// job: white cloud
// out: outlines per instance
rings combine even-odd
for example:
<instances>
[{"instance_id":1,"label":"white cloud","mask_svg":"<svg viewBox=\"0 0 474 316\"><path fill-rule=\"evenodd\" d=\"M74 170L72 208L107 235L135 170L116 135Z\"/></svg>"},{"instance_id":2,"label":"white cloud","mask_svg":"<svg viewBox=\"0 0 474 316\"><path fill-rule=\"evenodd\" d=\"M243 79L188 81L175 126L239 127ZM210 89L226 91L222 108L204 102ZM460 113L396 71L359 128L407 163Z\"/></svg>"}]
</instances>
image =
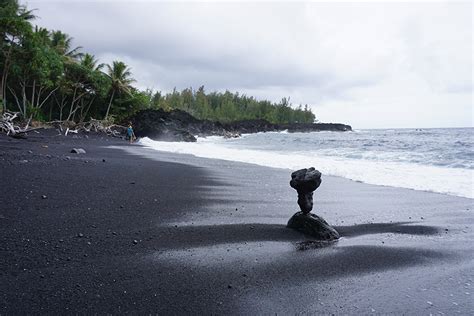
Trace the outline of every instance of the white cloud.
<instances>
[{"instance_id":1,"label":"white cloud","mask_svg":"<svg viewBox=\"0 0 474 316\"><path fill-rule=\"evenodd\" d=\"M29 7L39 8L40 25L63 30L75 38L77 44L94 53L105 63L120 58L132 67L138 86L168 90L205 85L208 90L231 90L274 100L290 96L293 102L311 105L320 121L345 121L357 128L374 127L427 127L472 126L472 42L472 4L468 2L442 2L400 3L360 2L342 3L338 2L280 3L266 2L214 3L171 3L135 1L123 2L30 1Z\"/></svg>"}]
</instances>

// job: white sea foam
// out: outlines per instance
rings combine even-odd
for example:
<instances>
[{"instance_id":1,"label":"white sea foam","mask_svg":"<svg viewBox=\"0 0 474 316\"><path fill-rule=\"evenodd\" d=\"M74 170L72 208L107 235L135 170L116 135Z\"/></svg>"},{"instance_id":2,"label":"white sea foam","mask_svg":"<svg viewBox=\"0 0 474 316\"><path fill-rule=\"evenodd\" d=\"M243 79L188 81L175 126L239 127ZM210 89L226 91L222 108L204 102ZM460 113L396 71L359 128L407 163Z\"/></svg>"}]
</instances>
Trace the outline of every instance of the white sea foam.
<instances>
[{"instance_id":1,"label":"white sea foam","mask_svg":"<svg viewBox=\"0 0 474 316\"><path fill-rule=\"evenodd\" d=\"M450 168L401 162L375 161L360 159L352 159L344 157L330 157L318 155L314 152L280 152L264 150L233 148L223 143L221 138L217 137L199 138L196 143L176 142L164 142L154 141L148 138L141 139L140 143L145 146L156 150L194 155L198 157L211 158L250 163L272 167L290 169L294 170L311 166L315 167L325 174L342 177L371 184L382 185L443 193L463 197L474 198L473 186L474 170Z\"/></svg>"}]
</instances>

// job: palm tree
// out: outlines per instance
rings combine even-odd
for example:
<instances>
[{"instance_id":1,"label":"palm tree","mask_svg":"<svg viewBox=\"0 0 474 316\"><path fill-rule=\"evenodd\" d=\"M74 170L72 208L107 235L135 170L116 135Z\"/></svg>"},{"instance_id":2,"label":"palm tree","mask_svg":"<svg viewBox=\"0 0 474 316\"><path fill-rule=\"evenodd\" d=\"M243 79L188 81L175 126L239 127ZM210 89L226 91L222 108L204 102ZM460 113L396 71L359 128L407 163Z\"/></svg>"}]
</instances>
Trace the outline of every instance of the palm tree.
<instances>
[{"instance_id":1,"label":"palm tree","mask_svg":"<svg viewBox=\"0 0 474 316\"><path fill-rule=\"evenodd\" d=\"M84 55L80 52L78 51L83 48L80 46L72 48L72 40L74 39L67 34L60 31L51 31L51 45L63 58L65 62L75 62Z\"/></svg>"},{"instance_id":2,"label":"palm tree","mask_svg":"<svg viewBox=\"0 0 474 316\"><path fill-rule=\"evenodd\" d=\"M51 41L49 32L46 28L35 26L34 34L35 34L37 39L44 45L52 46L51 45Z\"/></svg>"},{"instance_id":3,"label":"palm tree","mask_svg":"<svg viewBox=\"0 0 474 316\"><path fill-rule=\"evenodd\" d=\"M120 61L113 61L112 67L108 64L106 65L107 69L107 74L111 81L111 96L108 107L106 112L105 119L109 118L108 117L113 99L116 93L124 92L130 94L130 84L136 81L130 76L132 75L130 69L126 64Z\"/></svg>"},{"instance_id":4,"label":"palm tree","mask_svg":"<svg viewBox=\"0 0 474 316\"><path fill-rule=\"evenodd\" d=\"M97 71L101 70L104 66L104 64L103 63L99 64L98 61L95 57L95 56L88 53L85 53L81 58L80 64L84 67L90 71Z\"/></svg>"}]
</instances>

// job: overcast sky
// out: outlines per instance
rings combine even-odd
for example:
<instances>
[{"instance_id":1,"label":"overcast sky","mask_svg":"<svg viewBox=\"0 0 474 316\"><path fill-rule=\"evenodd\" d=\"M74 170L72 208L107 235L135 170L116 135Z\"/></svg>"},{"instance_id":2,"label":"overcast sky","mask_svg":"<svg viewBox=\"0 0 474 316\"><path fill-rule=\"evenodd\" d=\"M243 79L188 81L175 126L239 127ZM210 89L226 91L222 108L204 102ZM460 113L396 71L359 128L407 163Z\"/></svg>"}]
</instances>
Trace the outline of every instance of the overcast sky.
<instances>
[{"instance_id":1,"label":"overcast sky","mask_svg":"<svg viewBox=\"0 0 474 316\"><path fill-rule=\"evenodd\" d=\"M320 121L349 123L355 128L416 127L460 127L473 126L473 6L471 2L353 2L349 3L331 2L208 2L110 1L21 1L31 9L36 8L39 18L34 22L47 28L62 30L74 38L74 44L95 55L103 62L122 60L130 66L139 88L151 88L167 92L175 88L197 87L204 85L207 91L237 91L263 99L277 101L288 96L293 104L309 104Z\"/></svg>"}]
</instances>

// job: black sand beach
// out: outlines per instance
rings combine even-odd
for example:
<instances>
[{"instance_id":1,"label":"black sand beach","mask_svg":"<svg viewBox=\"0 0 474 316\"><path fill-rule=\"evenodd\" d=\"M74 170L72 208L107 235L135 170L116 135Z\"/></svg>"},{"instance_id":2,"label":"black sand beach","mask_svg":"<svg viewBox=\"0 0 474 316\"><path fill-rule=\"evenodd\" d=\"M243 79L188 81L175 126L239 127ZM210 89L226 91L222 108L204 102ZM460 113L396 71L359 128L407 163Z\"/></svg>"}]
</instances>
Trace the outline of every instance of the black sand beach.
<instances>
[{"instance_id":1,"label":"black sand beach","mask_svg":"<svg viewBox=\"0 0 474 316\"><path fill-rule=\"evenodd\" d=\"M311 243L304 236L285 227L286 222L297 209L296 193L289 185L290 171L245 164L158 152L117 139L95 135L87 137L59 136L52 130L32 134L27 140L16 140L0 134L0 174L2 189L0 196L0 314L136 313L185 314L380 314L445 315L474 313L473 283L474 279L474 221L473 200L426 192L363 184L336 177L323 176L323 183L316 193L314 212L322 216L341 233L342 239L336 243L323 245ZM87 154L70 154L72 147L83 147Z\"/></svg>"}]
</instances>

